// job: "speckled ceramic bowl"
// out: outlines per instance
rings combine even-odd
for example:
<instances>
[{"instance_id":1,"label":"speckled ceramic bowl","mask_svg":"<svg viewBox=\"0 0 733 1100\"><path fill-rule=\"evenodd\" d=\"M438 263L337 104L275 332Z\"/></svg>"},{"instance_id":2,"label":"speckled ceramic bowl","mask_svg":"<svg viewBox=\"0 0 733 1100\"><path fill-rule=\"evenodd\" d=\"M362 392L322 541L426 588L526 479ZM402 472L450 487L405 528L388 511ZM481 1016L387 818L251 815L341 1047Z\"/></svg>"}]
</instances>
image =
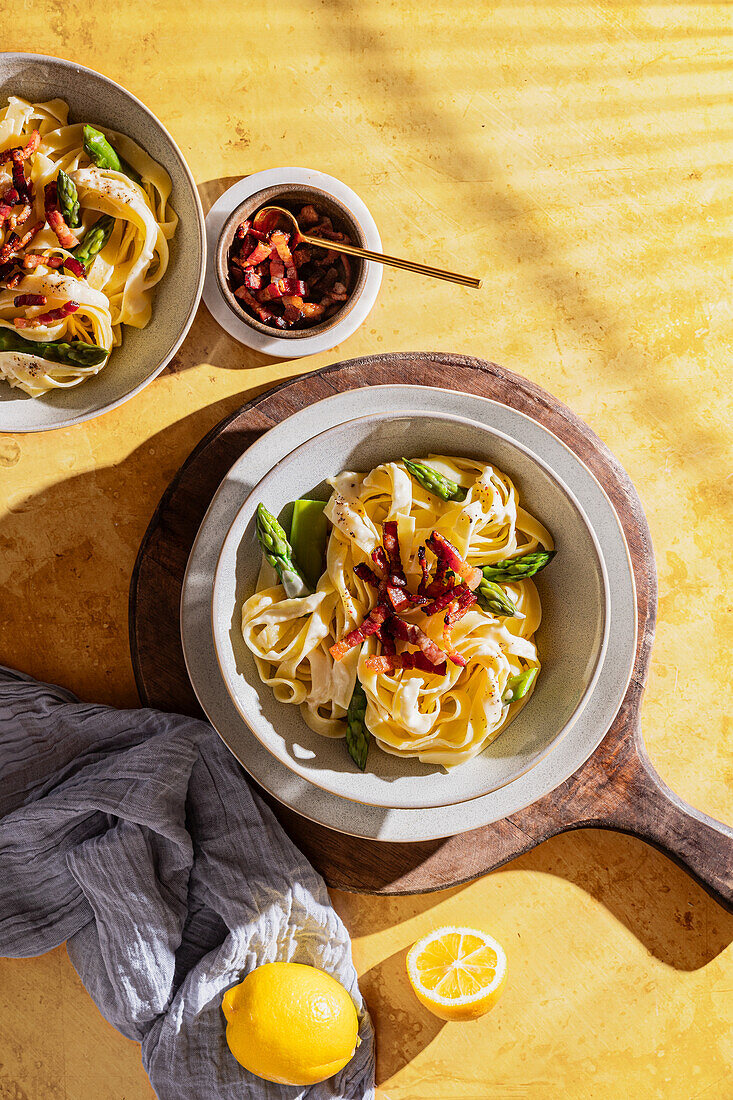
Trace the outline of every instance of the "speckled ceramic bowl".
<instances>
[{"instance_id":1,"label":"speckled ceramic bowl","mask_svg":"<svg viewBox=\"0 0 733 1100\"><path fill-rule=\"evenodd\" d=\"M331 218L334 228L346 232L352 243L365 248L367 244L364 230L357 219L343 202L319 188L302 185L288 184L279 186L274 185L248 197L235 208L224 223L217 245L214 263L218 286L225 301L236 317L263 335L295 341L318 336L332 330L341 323L356 305L366 286L366 262L352 257L352 276L349 297L333 316L322 322L305 328L277 329L263 323L253 316L236 297L230 283L228 261L236 230L245 219L250 219L265 205L280 205L296 214L300 207L310 204L320 213Z\"/></svg>"},{"instance_id":2,"label":"speckled ceramic bowl","mask_svg":"<svg viewBox=\"0 0 733 1100\"><path fill-rule=\"evenodd\" d=\"M508 785L537 765L573 729L593 689L608 641L608 578L597 538L573 492L536 453L502 433L458 416L412 410L401 413L375 413L337 425L311 438L276 463L245 500L224 541L214 579L212 606L212 632L222 677L235 706L256 737L289 771L336 796L384 808L446 807L480 797ZM253 516L260 500L277 515L294 499L304 496L326 499L330 491L325 479L343 470L364 471L404 455L418 457L439 452L475 458L495 465L515 481L522 504L552 532L558 552L550 567L536 578L544 616L537 637L542 669L534 695L509 727L479 756L448 773L437 767L389 755L373 745L364 774L350 760L343 741L321 737L308 728L296 707L279 703L261 681L241 634L241 606L254 589L261 560Z\"/></svg>"},{"instance_id":3,"label":"speckled ceramic bowl","mask_svg":"<svg viewBox=\"0 0 733 1100\"><path fill-rule=\"evenodd\" d=\"M78 64L46 56L20 53L0 53L0 101L4 105L11 94L38 101L61 98L69 104L71 121L85 121L115 129L130 136L167 170L172 180L171 203L180 220L175 236L170 243L170 263L165 276L154 290L152 319L146 329L123 328L123 346L114 350L105 368L96 376L74 388L52 392L35 399L0 381L0 431L30 432L68 426L92 418L126 401L156 377L175 354L192 323L202 292L205 269L205 224L196 185L182 154L166 129L145 105L114 81Z\"/></svg>"}]
</instances>

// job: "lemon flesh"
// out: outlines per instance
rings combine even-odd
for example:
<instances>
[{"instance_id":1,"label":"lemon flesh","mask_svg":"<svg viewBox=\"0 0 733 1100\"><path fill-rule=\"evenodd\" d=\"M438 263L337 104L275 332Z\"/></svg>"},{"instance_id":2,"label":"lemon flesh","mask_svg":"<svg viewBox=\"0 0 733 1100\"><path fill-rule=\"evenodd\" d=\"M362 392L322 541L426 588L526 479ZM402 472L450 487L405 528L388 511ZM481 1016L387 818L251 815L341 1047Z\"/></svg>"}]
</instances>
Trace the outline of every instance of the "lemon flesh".
<instances>
[{"instance_id":1,"label":"lemon flesh","mask_svg":"<svg viewBox=\"0 0 733 1100\"><path fill-rule=\"evenodd\" d=\"M257 968L224 994L222 1008L227 1021L226 1039L231 1052L239 1063L255 1075L275 1083L300 1086L318 1083L339 1072L351 1059L358 1043L358 1017L351 997L333 977L314 967L296 963L268 963Z\"/></svg>"},{"instance_id":2,"label":"lemon flesh","mask_svg":"<svg viewBox=\"0 0 733 1100\"><path fill-rule=\"evenodd\" d=\"M438 929L419 940L409 951L406 962L409 980L418 999L435 1015L446 1020L474 1020L485 1014L496 1004L506 983L507 963L505 954L500 944L483 931L462 927L451 927Z\"/></svg>"}]
</instances>

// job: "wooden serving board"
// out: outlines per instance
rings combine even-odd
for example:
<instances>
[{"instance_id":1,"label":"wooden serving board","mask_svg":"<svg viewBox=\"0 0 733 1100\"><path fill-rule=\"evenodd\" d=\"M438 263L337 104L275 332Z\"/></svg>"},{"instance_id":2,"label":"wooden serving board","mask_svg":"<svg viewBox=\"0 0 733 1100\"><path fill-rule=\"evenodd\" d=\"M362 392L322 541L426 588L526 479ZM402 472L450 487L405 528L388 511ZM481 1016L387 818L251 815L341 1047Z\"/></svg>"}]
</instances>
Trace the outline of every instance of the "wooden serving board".
<instances>
[{"instance_id":1,"label":"wooden serving board","mask_svg":"<svg viewBox=\"0 0 733 1100\"><path fill-rule=\"evenodd\" d=\"M527 380L490 362L444 353L395 353L366 357L334 365L287 382L252 401L216 426L198 445L163 496L146 533L135 565L130 592L130 640L136 680L144 704L165 710L202 715L184 665L179 629L179 601L188 555L208 505L230 466L257 437L284 418L333 393L367 385L416 384L459 390L500 401L539 421L573 450L592 471L616 507L630 550L637 590L638 642L634 669L628 691L612 727L594 754L568 781L517 814L474 831L443 840L411 844L370 841L346 836L304 819L263 792L287 831L332 887L374 894L420 893L456 885L486 873L561 832L590 825L627 832L659 848L692 875L719 902L733 912L733 831L686 805L667 788L653 770L644 749L638 714L647 674L656 616L656 574L648 526L636 493L626 473L590 428L556 399Z\"/></svg>"}]
</instances>

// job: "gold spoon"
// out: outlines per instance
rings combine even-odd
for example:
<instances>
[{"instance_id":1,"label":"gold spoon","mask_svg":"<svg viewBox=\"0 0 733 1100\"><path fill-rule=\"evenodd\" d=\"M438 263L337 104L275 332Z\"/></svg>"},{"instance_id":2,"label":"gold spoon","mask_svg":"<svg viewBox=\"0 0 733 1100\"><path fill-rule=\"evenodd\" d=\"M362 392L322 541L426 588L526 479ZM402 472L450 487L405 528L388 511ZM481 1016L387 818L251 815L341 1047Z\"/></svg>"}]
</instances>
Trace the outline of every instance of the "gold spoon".
<instances>
[{"instance_id":1,"label":"gold spoon","mask_svg":"<svg viewBox=\"0 0 733 1100\"><path fill-rule=\"evenodd\" d=\"M264 207L258 211L253 220L253 228L261 230L287 226L287 232L295 235L296 243L305 243L312 246L354 256L475 288L481 288L482 280L473 277L432 267L415 262L390 256L352 245L307 235L301 231L294 215L284 208L272 205ZM278 221L274 225L272 218L266 215L278 214Z\"/></svg>"}]
</instances>

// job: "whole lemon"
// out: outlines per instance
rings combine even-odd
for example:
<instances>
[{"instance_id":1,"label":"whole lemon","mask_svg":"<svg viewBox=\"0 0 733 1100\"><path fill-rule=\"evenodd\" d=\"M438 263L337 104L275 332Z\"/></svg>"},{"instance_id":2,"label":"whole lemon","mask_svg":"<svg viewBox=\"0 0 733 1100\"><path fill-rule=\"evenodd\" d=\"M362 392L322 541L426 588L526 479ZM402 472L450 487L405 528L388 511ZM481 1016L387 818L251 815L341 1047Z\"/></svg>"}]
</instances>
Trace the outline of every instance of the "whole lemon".
<instances>
[{"instance_id":1,"label":"whole lemon","mask_svg":"<svg viewBox=\"0 0 733 1100\"><path fill-rule=\"evenodd\" d=\"M238 1062L255 1075L272 1082L289 1085L310 1085L325 1080L338 1072L349 1062L358 1044L358 1019L353 1001L341 984L325 972L309 965L279 962L263 964L224 994L222 1008L227 1021L226 1037L229 1048Z\"/></svg>"}]
</instances>

